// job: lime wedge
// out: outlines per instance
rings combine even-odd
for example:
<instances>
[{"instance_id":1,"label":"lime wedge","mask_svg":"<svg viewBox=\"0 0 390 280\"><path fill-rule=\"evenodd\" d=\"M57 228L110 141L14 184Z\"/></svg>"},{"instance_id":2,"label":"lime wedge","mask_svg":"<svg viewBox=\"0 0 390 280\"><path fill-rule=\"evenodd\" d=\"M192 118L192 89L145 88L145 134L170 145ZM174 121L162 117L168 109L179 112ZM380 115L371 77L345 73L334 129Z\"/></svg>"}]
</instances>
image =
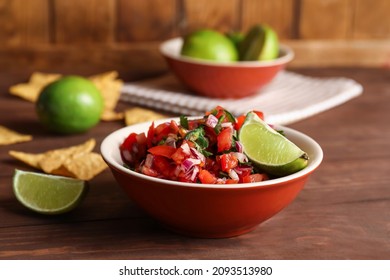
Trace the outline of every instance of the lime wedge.
<instances>
[{"instance_id":1,"label":"lime wedge","mask_svg":"<svg viewBox=\"0 0 390 280\"><path fill-rule=\"evenodd\" d=\"M44 214L59 214L67 212L73 209L80 204L87 191L88 187L86 182L78 179L32 172L18 170L16 170L13 179L13 190L16 197L24 206L36 212Z\"/></svg>"},{"instance_id":2,"label":"lime wedge","mask_svg":"<svg viewBox=\"0 0 390 280\"><path fill-rule=\"evenodd\" d=\"M244 152L253 163L258 167L268 173L275 176L285 176L296 172L306 167L308 163L308 155L292 142L269 126L263 121L253 112L249 112L246 117L245 121L239 132L239 140L244 148Z\"/></svg>"}]
</instances>

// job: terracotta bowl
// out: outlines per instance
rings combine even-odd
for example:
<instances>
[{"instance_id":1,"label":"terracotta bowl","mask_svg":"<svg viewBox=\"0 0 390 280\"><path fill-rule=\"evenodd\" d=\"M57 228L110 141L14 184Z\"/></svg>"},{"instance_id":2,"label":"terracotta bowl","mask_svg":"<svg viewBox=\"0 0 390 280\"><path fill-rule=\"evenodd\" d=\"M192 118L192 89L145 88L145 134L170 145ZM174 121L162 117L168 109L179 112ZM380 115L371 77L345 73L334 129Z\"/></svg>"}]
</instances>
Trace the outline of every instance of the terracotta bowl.
<instances>
[{"instance_id":1,"label":"terracotta bowl","mask_svg":"<svg viewBox=\"0 0 390 280\"><path fill-rule=\"evenodd\" d=\"M179 55L183 42L183 38L176 38L163 42L160 47L160 51L172 71L181 82L190 90L200 95L215 98L240 98L256 94L262 87L270 82L276 75L281 70L293 59L294 55L293 50L284 45L280 45L280 53L278 58L268 61L244 61L225 63L191 58Z\"/></svg>"},{"instance_id":2,"label":"terracotta bowl","mask_svg":"<svg viewBox=\"0 0 390 280\"><path fill-rule=\"evenodd\" d=\"M310 157L308 167L294 174L276 179L255 183L220 185L185 183L151 177L130 170L124 167L118 147L131 132L146 132L151 123L142 123L117 130L106 137L101 144L101 154L109 166L117 182L125 191L130 199L143 209L152 217L161 222L166 228L185 235L208 238L222 238L236 236L252 231L262 222L272 217L292 202L304 186L310 174L320 165L323 155L321 147L312 139L304 134L286 127L276 126L277 129L283 130L290 139L308 153ZM156 125L161 122L155 121Z\"/></svg>"}]
</instances>

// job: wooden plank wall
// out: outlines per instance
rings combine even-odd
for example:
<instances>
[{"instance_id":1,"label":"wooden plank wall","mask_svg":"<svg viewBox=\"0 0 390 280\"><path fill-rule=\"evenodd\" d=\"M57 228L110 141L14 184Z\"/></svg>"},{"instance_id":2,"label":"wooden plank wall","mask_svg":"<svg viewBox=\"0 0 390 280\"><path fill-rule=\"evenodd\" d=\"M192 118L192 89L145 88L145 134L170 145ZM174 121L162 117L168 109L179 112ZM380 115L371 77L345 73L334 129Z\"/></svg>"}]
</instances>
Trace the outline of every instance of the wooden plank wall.
<instances>
[{"instance_id":1,"label":"wooden plank wall","mask_svg":"<svg viewBox=\"0 0 390 280\"><path fill-rule=\"evenodd\" d=\"M390 66L390 0L141 0L0 0L0 71L25 67L27 72L34 69L49 70L68 69L70 73L74 65L83 73L83 65L93 64L98 71L116 68L130 79L153 75L166 70L165 65L158 52L158 44L165 39L181 35L202 27L214 28L221 31L238 30L245 31L252 25L258 23L267 23L275 28L283 42L292 46L296 53L296 57L291 66L296 67L353 66L375 67Z\"/></svg>"}]
</instances>

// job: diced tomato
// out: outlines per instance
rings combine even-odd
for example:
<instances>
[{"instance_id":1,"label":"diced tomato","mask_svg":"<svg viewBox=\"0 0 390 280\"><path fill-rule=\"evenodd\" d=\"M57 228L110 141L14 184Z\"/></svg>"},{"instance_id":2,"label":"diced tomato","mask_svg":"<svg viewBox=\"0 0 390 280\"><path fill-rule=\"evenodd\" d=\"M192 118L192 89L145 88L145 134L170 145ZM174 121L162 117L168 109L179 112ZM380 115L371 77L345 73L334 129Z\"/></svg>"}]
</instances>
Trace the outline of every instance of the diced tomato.
<instances>
[{"instance_id":1,"label":"diced tomato","mask_svg":"<svg viewBox=\"0 0 390 280\"><path fill-rule=\"evenodd\" d=\"M190 130L191 130L195 129L199 127L200 121L198 120L188 120L189 131Z\"/></svg>"},{"instance_id":2,"label":"diced tomato","mask_svg":"<svg viewBox=\"0 0 390 280\"><path fill-rule=\"evenodd\" d=\"M214 146L215 143L217 143L217 135L214 129L208 126L206 126L204 127L205 133L209 141L209 146Z\"/></svg>"},{"instance_id":3,"label":"diced tomato","mask_svg":"<svg viewBox=\"0 0 390 280\"><path fill-rule=\"evenodd\" d=\"M178 134L179 130L179 126L177 124L174 120L171 120L170 125L170 133L174 134Z\"/></svg>"},{"instance_id":4,"label":"diced tomato","mask_svg":"<svg viewBox=\"0 0 390 280\"><path fill-rule=\"evenodd\" d=\"M239 183L239 180L228 178L230 179L226 179L225 184L235 184Z\"/></svg>"},{"instance_id":5,"label":"diced tomato","mask_svg":"<svg viewBox=\"0 0 390 280\"><path fill-rule=\"evenodd\" d=\"M165 131L169 131L170 127L170 123L169 122L165 122L160 124L155 127L155 135L156 135L160 134Z\"/></svg>"},{"instance_id":6,"label":"diced tomato","mask_svg":"<svg viewBox=\"0 0 390 280\"><path fill-rule=\"evenodd\" d=\"M163 123L159 125L155 128L155 143L157 143L162 140L166 138L170 132L171 129L170 124L171 123Z\"/></svg>"},{"instance_id":7,"label":"diced tomato","mask_svg":"<svg viewBox=\"0 0 390 280\"><path fill-rule=\"evenodd\" d=\"M124 141L120 146L120 150L123 151L123 150L127 150L131 149L132 145L138 140L136 140L137 134L135 133L131 133Z\"/></svg>"},{"instance_id":8,"label":"diced tomato","mask_svg":"<svg viewBox=\"0 0 390 280\"><path fill-rule=\"evenodd\" d=\"M236 123L234 127L237 131L241 128L245 120L246 116L247 115L242 115L236 118ZM263 112L254 110L253 111L260 119L264 120L264 116Z\"/></svg>"},{"instance_id":9,"label":"diced tomato","mask_svg":"<svg viewBox=\"0 0 390 280\"><path fill-rule=\"evenodd\" d=\"M240 181L243 181L243 178L251 174L253 168L251 167L239 167L235 168L235 170L239 177Z\"/></svg>"},{"instance_id":10,"label":"diced tomato","mask_svg":"<svg viewBox=\"0 0 390 280\"><path fill-rule=\"evenodd\" d=\"M171 158L171 156L175 153L177 149L171 146L163 145L158 145L148 149L148 152L154 155L168 157L166 158Z\"/></svg>"},{"instance_id":11,"label":"diced tomato","mask_svg":"<svg viewBox=\"0 0 390 280\"><path fill-rule=\"evenodd\" d=\"M235 168L238 164L238 159L231 153L227 153L229 154L224 154L220 156L220 162L221 170L225 172L229 172L231 169Z\"/></svg>"},{"instance_id":12,"label":"diced tomato","mask_svg":"<svg viewBox=\"0 0 390 280\"><path fill-rule=\"evenodd\" d=\"M226 110L222 107L220 106L216 106L211 112L207 113L209 114L207 115L212 114L218 119L220 119L222 116L222 122L230 122L234 125L236 121L234 117L230 112Z\"/></svg>"},{"instance_id":13,"label":"diced tomato","mask_svg":"<svg viewBox=\"0 0 390 280\"><path fill-rule=\"evenodd\" d=\"M238 130L241 128L244 122L246 117L245 115L242 115L236 118L236 120L235 129Z\"/></svg>"},{"instance_id":14,"label":"diced tomato","mask_svg":"<svg viewBox=\"0 0 390 280\"><path fill-rule=\"evenodd\" d=\"M148 130L147 135L147 147L149 148L153 146L153 139L155 134L155 130L154 123L153 121L152 123Z\"/></svg>"},{"instance_id":15,"label":"diced tomato","mask_svg":"<svg viewBox=\"0 0 390 280\"><path fill-rule=\"evenodd\" d=\"M257 174L251 174L243 177L242 180L243 183L247 183L260 182L268 179L268 176L265 174L255 173Z\"/></svg>"},{"instance_id":16,"label":"diced tomato","mask_svg":"<svg viewBox=\"0 0 390 280\"><path fill-rule=\"evenodd\" d=\"M184 152L182 147L178 147L175 152L171 155L172 160L178 165L182 163L185 159L189 157L189 155L188 155Z\"/></svg>"},{"instance_id":17,"label":"diced tomato","mask_svg":"<svg viewBox=\"0 0 390 280\"><path fill-rule=\"evenodd\" d=\"M233 135L233 130L231 127L227 127L223 129L217 137L217 142L218 152L222 152L231 149L232 145Z\"/></svg>"},{"instance_id":18,"label":"diced tomato","mask_svg":"<svg viewBox=\"0 0 390 280\"><path fill-rule=\"evenodd\" d=\"M165 178L170 179L174 179L174 172L175 166L171 164L173 162L163 156L154 156L153 164L153 168L160 174Z\"/></svg>"},{"instance_id":19,"label":"diced tomato","mask_svg":"<svg viewBox=\"0 0 390 280\"><path fill-rule=\"evenodd\" d=\"M201 169L198 175L198 177L201 183L206 184L215 184L217 182L217 178L211 173L207 170L205 169Z\"/></svg>"},{"instance_id":20,"label":"diced tomato","mask_svg":"<svg viewBox=\"0 0 390 280\"><path fill-rule=\"evenodd\" d=\"M158 177L159 173L155 170L151 168L144 166L142 166L140 171L144 174L150 176L154 177Z\"/></svg>"},{"instance_id":21,"label":"diced tomato","mask_svg":"<svg viewBox=\"0 0 390 280\"><path fill-rule=\"evenodd\" d=\"M166 122L159 125L155 128L154 129L153 133L154 139L153 143L156 144L160 141L168 137L169 134L173 134L177 135L179 131L179 128L176 122L172 120L171 122Z\"/></svg>"},{"instance_id":22,"label":"diced tomato","mask_svg":"<svg viewBox=\"0 0 390 280\"><path fill-rule=\"evenodd\" d=\"M133 165L141 161L144 156L145 158L146 152L146 137L144 133L137 134L135 133L131 133L124 141L120 146L121 157L122 159L126 164Z\"/></svg>"},{"instance_id":23,"label":"diced tomato","mask_svg":"<svg viewBox=\"0 0 390 280\"><path fill-rule=\"evenodd\" d=\"M146 145L147 139L145 133L141 133L137 135L136 138L138 144L141 145Z\"/></svg>"}]
</instances>

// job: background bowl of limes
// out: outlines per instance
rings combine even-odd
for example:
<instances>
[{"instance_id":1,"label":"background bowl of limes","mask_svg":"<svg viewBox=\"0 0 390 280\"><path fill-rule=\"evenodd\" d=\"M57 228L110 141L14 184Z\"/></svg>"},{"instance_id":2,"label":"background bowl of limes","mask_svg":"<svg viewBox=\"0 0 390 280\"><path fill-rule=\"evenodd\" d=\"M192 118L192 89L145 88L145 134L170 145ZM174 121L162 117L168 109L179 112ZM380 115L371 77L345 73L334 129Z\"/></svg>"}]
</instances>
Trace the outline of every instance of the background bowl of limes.
<instances>
[{"instance_id":1,"label":"background bowl of limes","mask_svg":"<svg viewBox=\"0 0 390 280\"><path fill-rule=\"evenodd\" d=\"M279 43L276 32L266 25L255 25L245 34L235 33L226 35L214 30L208 29L199 30L191 33L184 37L174 38L163 42L160 46L160 51L172 72L190 91L203 96L214 98L241 98L256 94L278 74L294 57L294 52L287 46Z\"/></svg>"}]
</instances>

